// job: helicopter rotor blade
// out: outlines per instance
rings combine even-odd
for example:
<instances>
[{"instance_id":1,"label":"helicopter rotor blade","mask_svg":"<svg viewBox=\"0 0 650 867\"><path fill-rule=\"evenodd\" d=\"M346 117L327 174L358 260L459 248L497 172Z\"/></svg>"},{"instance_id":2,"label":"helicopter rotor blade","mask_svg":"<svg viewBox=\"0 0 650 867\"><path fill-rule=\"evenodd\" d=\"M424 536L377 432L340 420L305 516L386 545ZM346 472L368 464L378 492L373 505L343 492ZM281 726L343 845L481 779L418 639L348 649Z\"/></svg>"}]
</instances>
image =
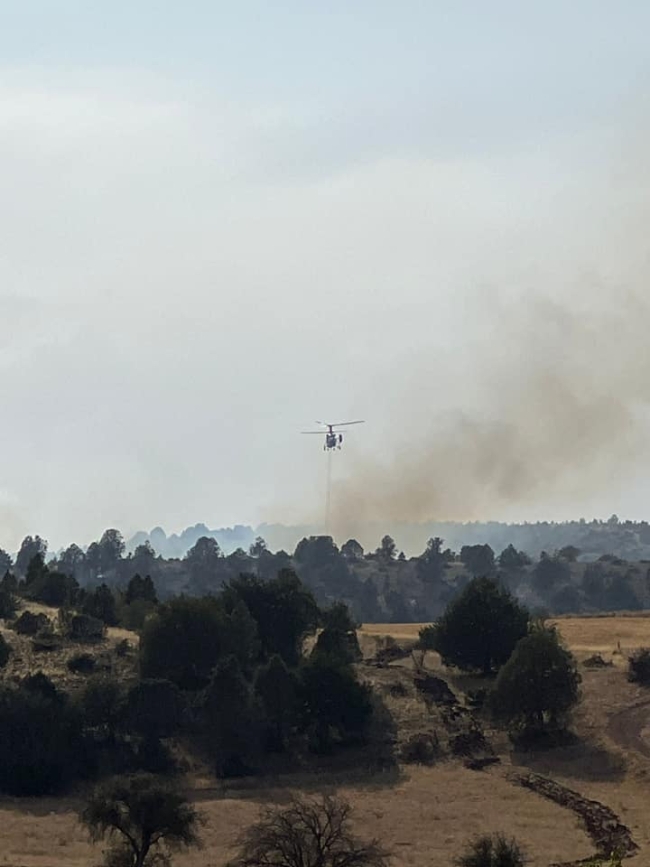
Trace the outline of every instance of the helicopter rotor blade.
<instances>
[{"instance_id":1,"label":"helicopter rotor blade","mask_svg":"<svg viewBox=\"0 0 650 867\"><path fill-rule=\"evenodd\" d=\"M365 423L365 421L363 420L354 420L356 421L352 421L341 423L336 423L332 425L333 429L335 427L340 427L358 424Z\"/></svg>"},{"instance_id":2,"label":"helicopter rotor blade","mask_svg":"<svg viewBox=\"0 0 650 867\"><path fill-rule=\"evenodd\" d=\"M300 432L301 434L314 435L325 436L326 432L324 431L302 431Z\"/></svg>"}]
</instances>

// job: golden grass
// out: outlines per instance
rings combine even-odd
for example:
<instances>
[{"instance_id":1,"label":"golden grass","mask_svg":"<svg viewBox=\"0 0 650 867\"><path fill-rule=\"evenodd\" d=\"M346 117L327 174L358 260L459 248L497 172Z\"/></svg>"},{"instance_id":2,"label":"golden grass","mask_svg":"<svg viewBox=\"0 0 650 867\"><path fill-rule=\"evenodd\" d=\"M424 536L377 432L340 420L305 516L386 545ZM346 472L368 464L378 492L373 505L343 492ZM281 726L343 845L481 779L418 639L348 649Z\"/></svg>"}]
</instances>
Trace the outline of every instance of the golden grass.
<instances>
[{"instance_id":1,"label":"golden grass","mask_svg":"<svg viewBox=\"0 0 650 867\"><path fill-rule=\"evenodd\" d=\"M384 785L379 781L366 787L345 784L329 790L348 798L354 805L356 830L361 834L378 837L395 852L394 865L448 865L461 849L469 836L498 828L526 842L534 865L544 865L553 860L587 857L592 850L591 844L571 813L533 794L512 786L500 774L476 773L450 763L433 769L415 768L394 785ZM86 867L100 861L101 847L91 845L76 820L73 800L45 800L34 801L0 801L0 822L3 829L3 844L0 863L33 867ZM197 805L205 817L203 850L179 854L173 862L181 867L201 867L224 864L231 857L238 834L257 818L261 807L286 802L295 789L259 786L256 790L239 792L218 787L196 793Z\"/></svg>"},{"instance_id":2,"label":"golden grass","mask_svg":"<svg viewBox=\"0 0 650 867\"><path fill-rule=\"evenodd\" d=\"M568 646L575 652L616 652L619 641L623 652L643 646L650 646L650 618L649 614L623 614L600 616L569 616L554 619L548 622L556 625ZM364 624L360 631L362 635L373 636L382 636L389 635L398 640L417 639L419 631L425 624Z\"/></svg>"}]
</instances>

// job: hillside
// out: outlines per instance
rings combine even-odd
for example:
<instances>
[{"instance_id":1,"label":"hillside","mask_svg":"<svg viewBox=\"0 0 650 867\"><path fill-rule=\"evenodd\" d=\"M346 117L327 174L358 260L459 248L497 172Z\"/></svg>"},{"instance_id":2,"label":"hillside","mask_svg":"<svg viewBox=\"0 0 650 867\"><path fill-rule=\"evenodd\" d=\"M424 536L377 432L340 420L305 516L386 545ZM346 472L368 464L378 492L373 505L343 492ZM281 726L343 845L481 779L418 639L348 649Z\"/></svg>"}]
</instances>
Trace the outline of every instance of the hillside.
<instances>
[{"instance_id":1,"label":"hillside","mask_svg":"<svg viewBox=\"0 0 650 867\"><path fill-rule=\"evenodd\" d=\"M370 776L360 768L352 771L343 767L286 777L216 782L196 766L187 779L188 792L205 817L204 850L176 856L179 867L226 863L239 832L256 818L261 807L271 802L283 802L294 791L329 790L352 800L358 830L372 829L395 853L394 865L449 864L469 836L498 829L516 836L526 847L532 866L573 862L593 855L595 828L626 829L638 851L634 864L650 865L650 832L646 820L646 777L650 770L650 744L644 733L646 708L650 708L650 695L625 680L625 652L649 641L650 618L635 616L558 619L557 624L580 662L583 695L575 717L576 741L568 746L535 754L514 752L508 741L468 704L468 696L480 681L446 669L434 653L425 655L426 675L448 686L432 698L416 688L410 656L377 666L377 650L391 645L385 636L393 636L406 650L417 631L416 624L366 626L359 635L365 658L358 671L373 684L394 721L397 750L420 735L434 736L439 749L430 766L406 763ZM56 799L0 799L0 819L3 823L4 863L35 867L81 867L98 860L99 850L90 844L74 818L79 802L74 796ZM453 750L464 728L475 723L485 735L480 754L499 760L474 771L470 764L472 750ZM537 792L521 784L539 784L539 775L554 781L550 790ZM606 665L589 669L584 663L597 650ZM109 652L122 633L110 633L99 653ZM64 672L63 656L49 661L53 676Z\"/></svg>"}]
</instances>

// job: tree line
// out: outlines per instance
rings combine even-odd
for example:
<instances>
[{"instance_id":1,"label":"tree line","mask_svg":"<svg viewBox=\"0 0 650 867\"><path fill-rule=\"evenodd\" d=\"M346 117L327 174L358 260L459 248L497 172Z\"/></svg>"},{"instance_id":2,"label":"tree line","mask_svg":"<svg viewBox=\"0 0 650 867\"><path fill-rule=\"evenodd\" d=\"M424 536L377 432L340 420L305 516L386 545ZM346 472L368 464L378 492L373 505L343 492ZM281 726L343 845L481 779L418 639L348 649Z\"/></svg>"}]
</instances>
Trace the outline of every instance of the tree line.
<instances>
[{"instance_id":1,"label":"tree line","mask_svg":"<svg viewBox=\"0 0 650 867\"><path fill-rule=\"evenodd\" d=\"M5 584L18 583L34 600L57 605L64 599L77 604L84 594L91 594L86 606L104 612L100 617L111 626L118 622L128 628L140 628L152 606L151 581L162 600L181 593L195 597L213 593L245 573L267 580L283 569L292 569L310 589L321 607L343 600L357 620L369 622L421 622L436 618L473 577L496 577L532 610L552 614L641 609L650 605L650 570L647 563L627 561L608 553L590 561L579 548L571 544L552 551L542 551L536 560L509 543L498 553L486 544L463 545L458 552L448 547L440 537L431 537L421 555L407 558L388 534L375 550L367 551L353 538L338 547L330 536L311 536L300 541L293 553L270 551L262 538L255 539L247 551L238 549L226 556L213 537L200 537L181 559L166 559L156 554L147 541L126 555L124 541L118 530L110 529L84 551L75 544L49 557L46 542L39 536L26 536L15 558L0 549L0 575L5 575Z\"/></svg>"}]
</instances>

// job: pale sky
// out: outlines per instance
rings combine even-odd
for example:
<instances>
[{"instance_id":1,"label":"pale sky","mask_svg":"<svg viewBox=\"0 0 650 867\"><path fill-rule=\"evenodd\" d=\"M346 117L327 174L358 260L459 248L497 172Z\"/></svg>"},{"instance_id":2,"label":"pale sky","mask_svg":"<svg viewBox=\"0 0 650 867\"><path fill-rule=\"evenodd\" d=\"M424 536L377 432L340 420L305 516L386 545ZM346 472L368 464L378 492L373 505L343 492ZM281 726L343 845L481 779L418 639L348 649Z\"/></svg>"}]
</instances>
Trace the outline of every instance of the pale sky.
<instances>
[{"instance_id":1,"label":"pale sky","mask_svg":"<svg viewBox=\"0 0 650 867\"><path fill-rule=\"evenodd\" d=\"M169 533L200 521L212 526L312 518L320 514L325 469L318 440L298 435L316 419L366 418L335 458L335 478L353 483L357 465L393 475L386 496L397 502L401 460L430 442L440 418L459 412L494 419L511 368L517 369L528 342L499 323L540 295L560 304L589 306L592 292L610 302L628 291L644 295L647 272L648 119L650 3L624 0L355 2L166 2L162 0L0 0L0 546L13 550L25 533L40 533L55 547L74 541L85 544L113 525L128 533L161 524ZM611 514L650 517L645 494L650 475L623 456L599 477L602 452L616 454L621 430L597 439L585 458L584 477L563 486L562 467L538 489L474 505L454 501L454 514L426 504L417 517L560 518ZM624 354L626 368L610 373L629 322L622 316L616 341L578 340L581 368L611 370L598 401L622 381L645 381L645 338ZM548 334L542 362L562 377L564 351ZM644 415L647 396L643 386L625 396L634 413ZM376 518L382 487L370 484Z\"/></svg>"}]
</instances>

